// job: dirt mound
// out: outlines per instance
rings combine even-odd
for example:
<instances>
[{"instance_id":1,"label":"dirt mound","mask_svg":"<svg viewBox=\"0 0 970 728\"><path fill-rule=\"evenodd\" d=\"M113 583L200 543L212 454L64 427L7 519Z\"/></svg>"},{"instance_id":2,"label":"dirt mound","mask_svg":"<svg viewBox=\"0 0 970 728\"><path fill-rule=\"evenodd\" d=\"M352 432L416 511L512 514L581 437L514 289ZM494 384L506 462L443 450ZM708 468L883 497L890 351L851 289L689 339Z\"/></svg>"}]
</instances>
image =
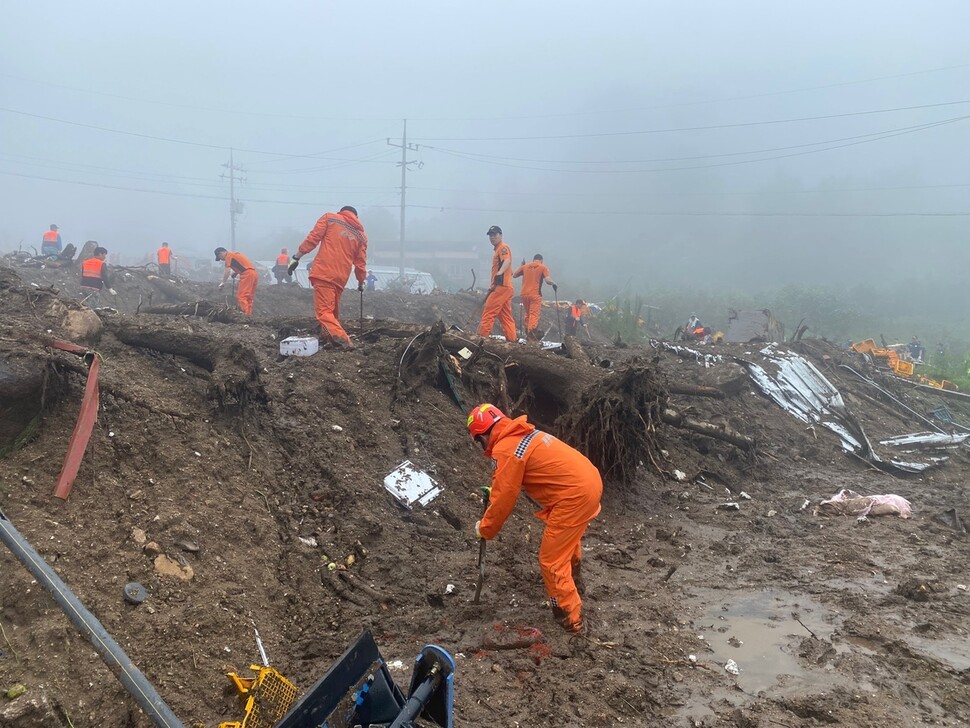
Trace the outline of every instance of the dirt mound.
<instances>
[{"instance_id":1,"label":"dirt mound","mask_svg":"<svg viewBox=\"0 0 970 728\"><path fill-rule=\"evenodd\" d=\"M27 282L0 270L0 394L7 454L0 461L0 507L111 633L187 726L242 718L224 672L258 662L251 627L258 627L272 664L302 689L312 684L364 627L372 630L385 656L408 664L424 644L435 641L456 656L457 725L815 725L908 725L966 714L968 592L956 588L970 556L967 537L931 519L946 508L970 514L965 448L950 449L945 467L902 481L842 453L836 435L794 418L759 393L733 358L755 355L743 345L704 350L721 358L715 364L661 350L620 349L585 341L571 353L468 338L482 300L474 296L365 295L365 322L357 350L284 358L277 353L281 335L313 329L310 293L291 286L259 288L253 320L142 313L139 307L217 300L214 285L168 282L172 290L134 271L88 341L102 358L99 419L68 501L50 498L78 412L86 371L82 359L48 346L47 337L72 338L66 314L81 311L51 271L21 271ZM551 619L535 557L542 531L524 498L489 552L482 604L473 606L477 547L472 531L491 470L464 432L465 409L486 398L582 445L609 436L622 443L647 441L646 448L602 454L603 463L620 462L584 545L590 633L579 638L562 632ZM0 553L0 689L24 683L28 693L0 707L0 726L149 726L135 703L19 563L3 549ZM880 379L916 416L890 402L839 363L861 364L822 342L807 342L801 349L841 389L872 441L925 427L921 419L944 402L958 421L970 421L965 403ZM828 497L843 486L865 494L895 492L914 503L914 519L825 518L803 504ZM382 486L384 476L405 459L434 477L443 491L427 508L405 509ZM359 295L348 290L342 308L350 332L358 335ZM933 586L932 599L916 600L893 590L912 579ZM122 587L133 580L145 586L149 597L137 606L125 600ZM819 644L802 650L807 633L789 617L793 605ZM772 673L763 687L744 682L761 664ZM654 416L663 408L681 415L679 425ZM754 447L734 445L724 434L742 434ZM739 647L720 645L719 635L735 636ZM761 658L743 651L760 642ZM734 658L739 676L723 669ZM631 397L609 404L617 390Z\"/></svg>"}]
</instances>

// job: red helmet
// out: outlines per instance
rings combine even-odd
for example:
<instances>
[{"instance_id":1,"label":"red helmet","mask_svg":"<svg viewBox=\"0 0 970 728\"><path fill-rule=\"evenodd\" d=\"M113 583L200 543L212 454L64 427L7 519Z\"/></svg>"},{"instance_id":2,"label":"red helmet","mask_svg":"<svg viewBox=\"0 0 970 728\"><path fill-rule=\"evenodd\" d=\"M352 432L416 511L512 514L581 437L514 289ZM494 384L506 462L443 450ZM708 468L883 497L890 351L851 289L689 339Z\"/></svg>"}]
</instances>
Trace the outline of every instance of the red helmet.
<instances>
[{"instance_id":1,"label":"red helmet","mask_svg":"<svg viewBox=\"0 0 970 728\"><path fill-rule=\"evenodd\" d=\"M506 417L498 408L488 403L484 403L473 408L467 419L467 425L470 435L474 438L487 433L495 423Z\"/></svg>"}]
</instances>

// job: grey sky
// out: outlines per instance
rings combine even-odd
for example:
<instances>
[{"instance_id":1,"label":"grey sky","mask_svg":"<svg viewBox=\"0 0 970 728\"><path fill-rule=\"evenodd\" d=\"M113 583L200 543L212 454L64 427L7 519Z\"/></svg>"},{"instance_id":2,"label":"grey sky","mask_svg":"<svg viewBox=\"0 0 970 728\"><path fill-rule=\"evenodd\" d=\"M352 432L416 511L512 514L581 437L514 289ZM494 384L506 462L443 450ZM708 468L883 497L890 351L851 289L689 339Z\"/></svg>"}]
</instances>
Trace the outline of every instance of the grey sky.
<instances>
[{"instance_id":1,"label":"grey sky","mask_svg":"<svg viewBox=\"0 0 970 728\"><path fill-rule=\"evenodd\" d=\"M3 3L0 7L0 107L72 122L241 150L234 157L248 171L238 196L248 201L236 232L240 250L296 243L321 213L343 204L356 204L375 247L397 246L398 152L383 141L401 135L401 118L409 118L409 135L424 147L409 157L425 164L409 174L408 238L483 245L488 224L501 224L517 258L541 250L552 268L583 281L636 278L680 281L685 265L706 270L693 280L756 286L769 276L812 281L833 273L834 255L854 263L876 255L881 273L912 275L914 262L892 255L919 246L965 266L970 217L763 217L772 213L859 214L969 212L968 194L970 185L967 147L969 104L787 123L633 135L480 141L484 138L544 137L741 124L970 100L969 4L965 2L667 2L533 3L381 2L167 3ZM228 213L223 168L229 150L156 141L0 111L0 250L36 242L49 223L56 222L71 243L94 238L116 251L147 252L166 239L179 249L205 250L228 241ZM778 264L752 267L749 262L770 255Z\"/></svg>"}]
</instances>

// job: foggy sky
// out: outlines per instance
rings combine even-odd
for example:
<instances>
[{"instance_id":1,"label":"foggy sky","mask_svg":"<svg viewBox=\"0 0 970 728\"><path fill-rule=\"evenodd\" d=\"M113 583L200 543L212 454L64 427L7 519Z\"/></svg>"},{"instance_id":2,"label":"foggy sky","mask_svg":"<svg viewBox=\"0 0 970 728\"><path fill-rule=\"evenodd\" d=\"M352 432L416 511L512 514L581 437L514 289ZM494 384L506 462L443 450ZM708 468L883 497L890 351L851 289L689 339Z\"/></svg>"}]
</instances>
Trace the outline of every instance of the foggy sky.
<instances>
[{"instance_id":1,"label":"foggy sky","mask_svg":"<svg viewBox=\"0 0 970 728\"><path fill-rule=\"evenodd\" d=\"M221 179L231 146L247 180L237 189L246 209L238 219L237 247L258 256L298 244L320 214L348 203L357 206L374 250L398 247L399 151L384 140L400 141L404 117L417 149L408 179L408 239L485 246L487 226L501 224L517 260L542 251L556 278L576 288L625 283L767 288L782 282L852 281L864 276L938 275L967 269L970 216L857 217L906 213L970 213L968 136L970 103L797 122L609 136L481 141L493 137L557 137L784 120L970 100L969 4L962 2L711 2L490 3L305 0L268 3L13 3L0 4L0 108L137 134L196 142L196 146L104 131L0 111L0 251L38 242L50 223L58 223L66 243L95 239L113 251L150 252L164 239L178 251L205 253L229 241L228 181Z\"/></svg>"}]
</instances>

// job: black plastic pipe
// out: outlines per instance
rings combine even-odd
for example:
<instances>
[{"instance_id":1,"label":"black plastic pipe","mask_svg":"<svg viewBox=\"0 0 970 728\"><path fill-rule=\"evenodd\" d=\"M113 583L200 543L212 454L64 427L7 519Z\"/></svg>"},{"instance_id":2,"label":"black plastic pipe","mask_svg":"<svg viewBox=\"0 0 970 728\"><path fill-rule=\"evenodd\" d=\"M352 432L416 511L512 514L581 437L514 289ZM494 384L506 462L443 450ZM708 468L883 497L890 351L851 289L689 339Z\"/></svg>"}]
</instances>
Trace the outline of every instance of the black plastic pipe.
<instances>
[{"instance_id":1,"label":"black plastic pipe","mask_svg":"<svg viewBox=\"0 0 970 728\"><path fill-rule=\"evenodd\" d=\"M126 654L107 632L97 618L89 612L40 555L15 528L4 513L0 509L0 538L25 567L52 596L74 625L89 642L155 725L161 728L184 728L184 724L178 719L147 679L134 665Z\"/></svg>"}]
</instances>

